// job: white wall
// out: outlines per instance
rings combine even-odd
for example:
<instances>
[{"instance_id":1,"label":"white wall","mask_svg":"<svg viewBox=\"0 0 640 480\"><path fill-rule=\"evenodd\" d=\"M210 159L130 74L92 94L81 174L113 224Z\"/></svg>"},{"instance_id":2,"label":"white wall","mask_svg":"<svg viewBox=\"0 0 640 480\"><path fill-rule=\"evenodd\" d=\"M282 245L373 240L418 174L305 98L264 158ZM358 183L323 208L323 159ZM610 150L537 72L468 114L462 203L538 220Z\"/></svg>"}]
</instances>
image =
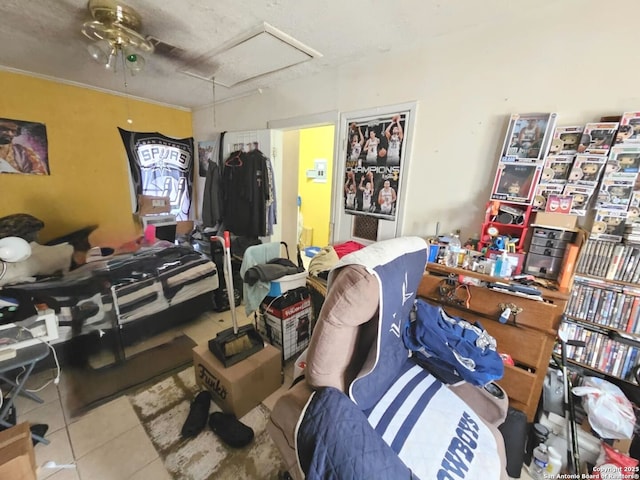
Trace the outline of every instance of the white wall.
<instances>
[{"instance_id":1,"label":"white wall","mask_svg":"<svg viewBox=\"0 0 640 480\"><path fill-rule=\"evenodd\" d=\"M437 220L441 225L441 233L462 227L464 236L479 231L510 113L558 112L558 125L580 124L631 110L640 110L640 92L636 79L640 77L640 50L636 48L640 2L629 0L616 1L606 4L590 0L555 2L553 8L542 8L524 24L483 27L437 38L426 48L387 53L356 61L320 75L293 81L252 96L218 105L215 113L219 129L234 130L266 127L267 121L304 115L336 109L342 112L417 100L418 108L412 158L409 165L409 181L404 192L407 197L403 234L433 235ZM194 133L197 139L211 131L211 109L194 112Z\"/></svg>"}]
</instances>

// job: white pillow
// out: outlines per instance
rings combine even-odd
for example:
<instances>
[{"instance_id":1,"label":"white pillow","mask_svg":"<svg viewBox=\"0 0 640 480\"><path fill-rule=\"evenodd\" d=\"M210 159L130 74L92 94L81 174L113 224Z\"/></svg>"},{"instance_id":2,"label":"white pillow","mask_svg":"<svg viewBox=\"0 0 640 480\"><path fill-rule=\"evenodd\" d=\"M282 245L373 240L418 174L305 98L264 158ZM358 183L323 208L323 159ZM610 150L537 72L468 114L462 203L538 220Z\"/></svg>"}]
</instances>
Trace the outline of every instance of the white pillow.
<instances>
[{"instance_id":1,"label":"white pillow","mask_svg":"<svg viewBox=\"0 0 640 480\"><path fill-rule=\"evenodd\" d=\"M5 273L0 280L0 286L15 283L34 281L34 276L45 276L54 274L60 271L67 274L71 265L71 259L73 252L73 246L67 243L51 246L41 245L35 242L30 243L32 251L31 256L22 262L8 263L5 264L7 268Z\"/></svg>"}]
</instances>

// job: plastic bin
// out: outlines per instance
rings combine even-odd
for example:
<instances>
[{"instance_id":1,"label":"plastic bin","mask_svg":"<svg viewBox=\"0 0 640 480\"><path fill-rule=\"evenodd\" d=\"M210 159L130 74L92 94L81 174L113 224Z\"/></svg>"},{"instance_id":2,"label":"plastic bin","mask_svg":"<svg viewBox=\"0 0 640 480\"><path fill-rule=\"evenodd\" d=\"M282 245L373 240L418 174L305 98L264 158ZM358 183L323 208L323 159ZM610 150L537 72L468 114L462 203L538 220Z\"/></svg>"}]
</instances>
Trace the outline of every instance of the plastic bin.
<instances>
[{"instance_id":1,"label":"plastic bin","mask_svg":"<svg viewBox=\"0 0 640 480\"><path fill-rule=\"evenodd\" d=\"M271 281L270 285L270 289L267 295L271 297L276 297L281 295L290 290L307 285L306 284L306 279L309 272L305 271L296 274L286 275L278 279Z\"/></svg>"},{"instance_id":2,"label":"plastic bin","mask_svg":"<svg viewBox=\"0 0 640 480\"><path fill-rule=\"evenodd\" d=\"M321 249L321 247L313 246L312 246L304 249L305 253L305 257L306 256L309 258L313 258Z\"/></svg>"}]
</instances>

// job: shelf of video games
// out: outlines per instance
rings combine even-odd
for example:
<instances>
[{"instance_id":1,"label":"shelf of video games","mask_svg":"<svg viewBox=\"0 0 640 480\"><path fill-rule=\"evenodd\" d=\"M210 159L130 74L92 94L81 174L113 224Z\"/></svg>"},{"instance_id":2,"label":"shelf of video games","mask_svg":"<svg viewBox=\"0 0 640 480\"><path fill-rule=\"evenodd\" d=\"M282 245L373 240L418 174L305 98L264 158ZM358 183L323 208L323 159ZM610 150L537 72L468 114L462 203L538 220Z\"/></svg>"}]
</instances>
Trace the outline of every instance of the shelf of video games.
<instances>
[{"instance_id":1,"label":"shelf of video games","mask_svg":"<svg viewBox=\"0 0 640 480\"><path fill-rule=\"evenodd\" d=\"M580 225L591 225L588 239L580 251L570 298L563 319L569 339L585 341L585 347L568 346L567 359L575 366L637 385L633 374L636 364L640 362L640 211L640 183L638 179L640 164L640 112L626 112L619 117L602 119L598 122L574 126L556 126L557 115L553 113L533 114L515 114L511 116L492 190L491 199L538 212L569 214L578 216Z\"/></svg>"}]
</instances>

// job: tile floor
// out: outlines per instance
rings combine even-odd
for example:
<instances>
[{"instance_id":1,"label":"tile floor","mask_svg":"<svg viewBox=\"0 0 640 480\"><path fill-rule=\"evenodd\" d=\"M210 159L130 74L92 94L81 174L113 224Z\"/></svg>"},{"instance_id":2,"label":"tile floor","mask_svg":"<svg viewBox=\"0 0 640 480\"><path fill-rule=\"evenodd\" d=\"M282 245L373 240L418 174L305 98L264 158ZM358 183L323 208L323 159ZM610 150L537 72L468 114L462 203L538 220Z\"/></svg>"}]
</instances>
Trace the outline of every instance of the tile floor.
<instances>
[{"instance_id":1,"label":"tile floor","mask_svg":"<svg viewBox=\"0 0 640 480\"><path fill-rule=\"evenodd\" d=\"M65 401L69 388L63 369L59 385L50 384L37 394L45 402L40 404L23 397L16 399L18 422L45 423L50 427L45 437L50 441L49 445L38 444L35 449L37 465L42 467L46 462L52 461L59 465L75 465L75 468L39 468L38 479L63 480L171 480L126 396L122 396L79 417L71 417ZM205 343L219 331L231 325L230 313L209 313L179 328L167 332L154 340L162 342L184 333L200 344ZM285 373L285 385L264 401L270 409L291 383L293 366L289 361ZM54 371L45 371L31 376L28 382L28 388L37 389L55 376ZM237 309L239 324L248 322L244 313L244 306ZM147 344L144 348L154 346Z\"/></svg>"},{"instance_id":2,"label":"tile floor","mask_svg":"<svg viewBox=\"0 0 640 480\"><path fill-rule=\"evenodd\" d=\"M45 437L50 441L49 445L38 444L35 448L36 465L40 466L37 480L171 480L126 396L122 396L79 417L71 417L66 405L65 400L70 389L63 370L58 386L52 383L36 394L45 402L41 404L20 396L16 401L19 422L46 423L50 427ZM205 343L219 331L231 326L230 313L212 313L205 314L196 320L177 329L168 332L159 339L165 341L184 333L200 344ZM263 402L270 410L292 382L293 362L289 361L285 367L285 381L282 387ZM52 370L32 375L28 383L28 388L39 388L56 375ZM41 468L44 464L51 461L59 465L70 465L74 468ZM239 324L249 322L244 314L244 306L237 309ZM520 479L530 480L525 468Z\"/></svg>"}]
</instances>

